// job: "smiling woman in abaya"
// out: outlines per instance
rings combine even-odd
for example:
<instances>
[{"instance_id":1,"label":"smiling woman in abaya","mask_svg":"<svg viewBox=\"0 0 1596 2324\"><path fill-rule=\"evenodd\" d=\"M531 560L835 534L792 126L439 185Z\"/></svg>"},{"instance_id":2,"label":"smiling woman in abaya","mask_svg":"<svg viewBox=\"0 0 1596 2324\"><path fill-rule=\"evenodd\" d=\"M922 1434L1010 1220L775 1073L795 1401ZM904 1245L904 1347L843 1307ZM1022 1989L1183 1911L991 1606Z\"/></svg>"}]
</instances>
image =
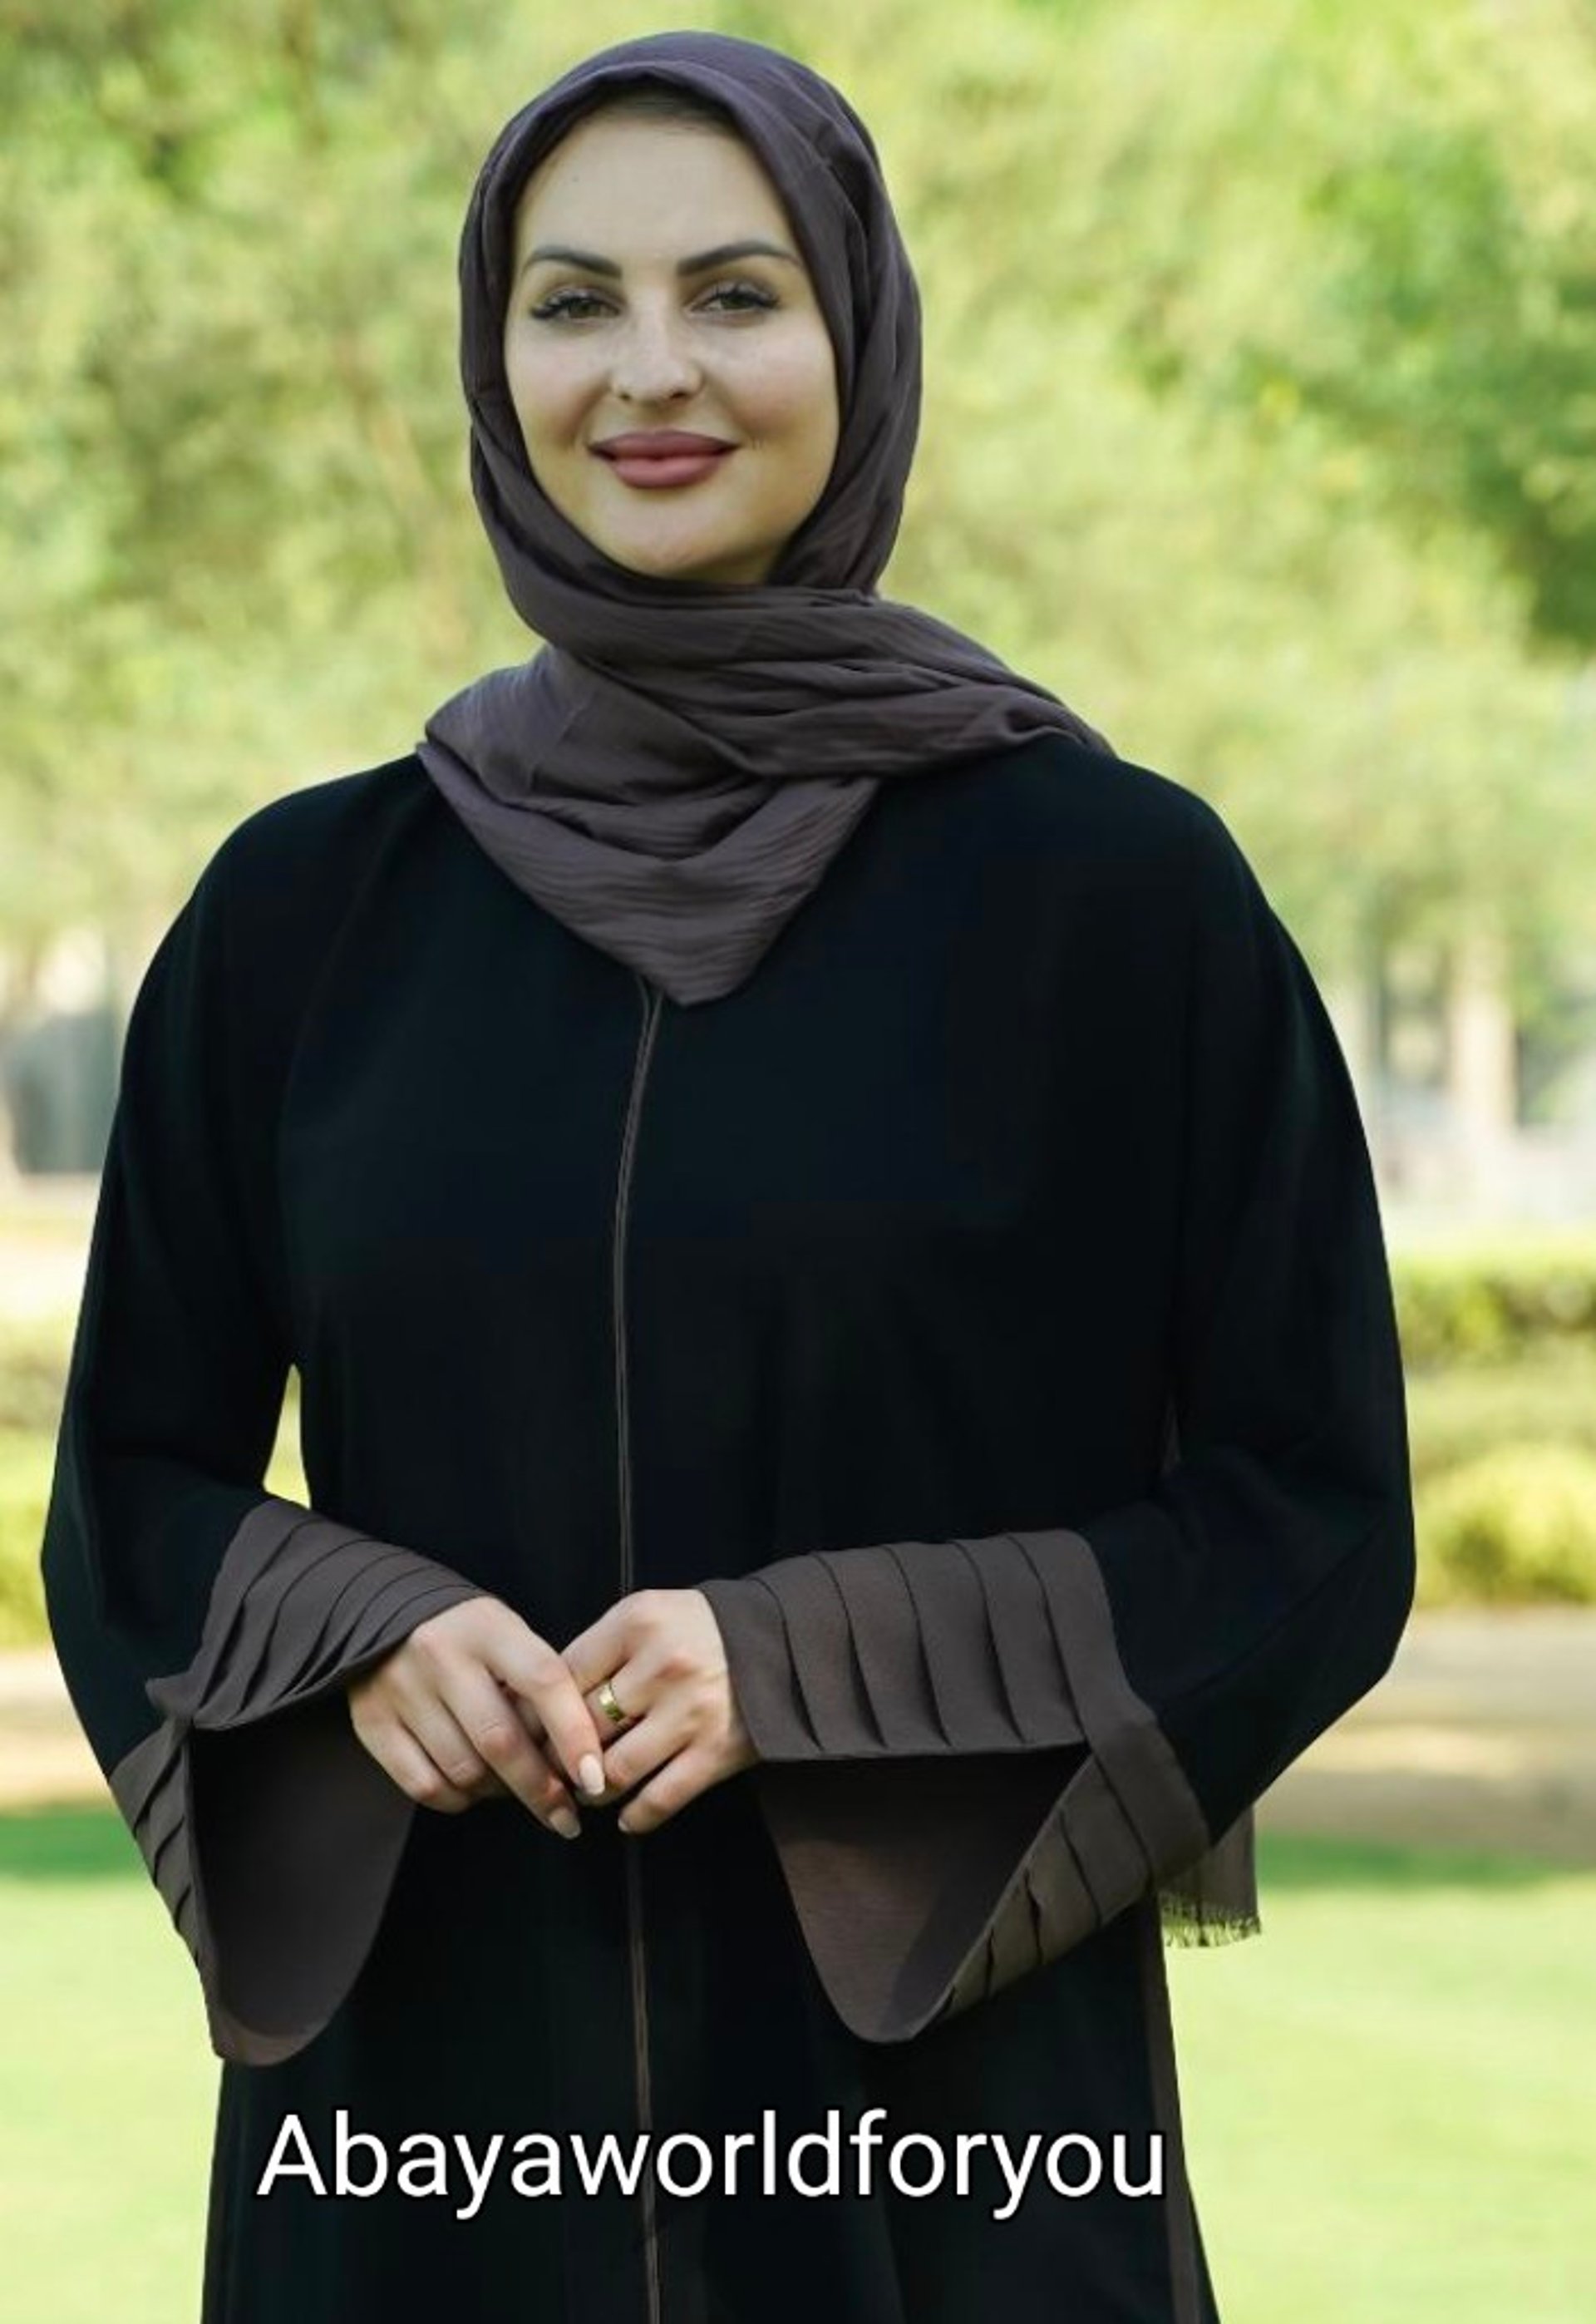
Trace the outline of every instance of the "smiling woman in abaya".
<instances>
[{"instance_id":1,"label":"smiling woman in abaya","mask_svg":"<svg viewBox=\"0 0 1596 2324\"><path fill-rule=\"evenodd\" d=\"M221 2074L202 2324L976 2324L1009 2313L1097 2324L1214 2324L1218 2314L1185 2170L1162 1945L1253 1932L1252 1803L1388 1666L1410 1606L1413 1551L1403 1384L1376 1193L1352 1084L1307 965L1218 813L960 632L876 589L896 535L921 410L919 300L867 127L823 78L758 42L692 31L629 41L583 61L513 115L482 165L461 241L462 355L476 505L536 653L443 704L412 753L278 798L225 838L155 954L132 1012L42 1552L53 1634L85 1729L198 1970ZM290 1367L299 1370L307 1507L263 1489Z\"/></svg>"}]
</instances>

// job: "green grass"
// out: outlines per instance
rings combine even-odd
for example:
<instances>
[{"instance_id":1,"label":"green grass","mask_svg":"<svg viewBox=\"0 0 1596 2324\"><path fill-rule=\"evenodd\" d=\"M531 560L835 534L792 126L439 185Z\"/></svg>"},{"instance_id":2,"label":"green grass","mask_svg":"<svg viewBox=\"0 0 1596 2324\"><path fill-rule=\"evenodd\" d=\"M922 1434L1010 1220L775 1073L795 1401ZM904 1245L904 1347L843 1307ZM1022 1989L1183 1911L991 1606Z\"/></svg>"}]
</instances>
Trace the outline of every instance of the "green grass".
<instances>
[{"instance_id":1,"label":"green grass","mask_svg":"<svg viewBox=\"0 0 1596 2324\"><path fill-rule=\"evenodd\" d=\"M1596 1973L1591 1969L1596 1873L1556 1870L1505 1858L1270 1838L1259 1846L1264 1937L1227 1948L1169 1954L1192 2181L1225 2324L1581 2324L1593 2312L1588 2205L1596 2172Z\"/></svg>"},{"instance_id":2,"label":"green grass","mask_svg":"<svg viewBox=\"0 0 1596 2324\"><path fill-rule=\"evenodd\" d=\"M197 2316L209 2138L218 2064L209 2052L194 1970L127 1835L112 1812L89 1807L0 1816L0 2000L6 2028L0 2052L0 2248L5 2255L0 2314L44 2324L188 2324Z\"/></svg>"},{"instance_id":3,"label":"green grass","mask_svg":"<svg viewBox=\"0 0 1596 2324\"><path fill-rule=\"evenodd\" d=\"M1229 1948L1169 1952L1192 2174L1225 2324L1572 2324L1591 2314L1587 2209L1596 2163L1596 1997L1591 1963L1596 1877L1500 1859L1264 1837L1259 1850L1266 1935ZM8 2020L0 2064L0 2231L10 2314L62 2324L102 2324L109 2270L118 2324L183 2324L197 2312L215 2075L192 1969L119 1822L89 1807L0 1818L0 1984Z\"/></svg>"}]
</instances>

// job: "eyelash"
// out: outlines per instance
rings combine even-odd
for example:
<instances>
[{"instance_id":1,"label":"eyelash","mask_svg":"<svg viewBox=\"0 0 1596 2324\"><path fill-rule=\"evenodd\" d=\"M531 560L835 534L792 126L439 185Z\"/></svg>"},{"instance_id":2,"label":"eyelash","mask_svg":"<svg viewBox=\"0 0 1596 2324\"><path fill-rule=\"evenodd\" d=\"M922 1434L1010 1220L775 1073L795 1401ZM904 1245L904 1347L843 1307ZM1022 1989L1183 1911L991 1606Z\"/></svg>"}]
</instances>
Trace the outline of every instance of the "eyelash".
<instances>
[{"instance_id":1,"label":"eyelash","mask_svg":"<svg viewBox=\"0 0 1596 2324\"><path fill-rule=\"evenodd\" d=\"M574 305L602 303L594 293L573 290L555 291L539 305L528 310L532 319L555 320L568 313ZM711 299L734 292L742 293L755 308L775 308L778 303L774 294L753 283L744 281L718 284L704 295Z\"/></svg>"}]
</instances>

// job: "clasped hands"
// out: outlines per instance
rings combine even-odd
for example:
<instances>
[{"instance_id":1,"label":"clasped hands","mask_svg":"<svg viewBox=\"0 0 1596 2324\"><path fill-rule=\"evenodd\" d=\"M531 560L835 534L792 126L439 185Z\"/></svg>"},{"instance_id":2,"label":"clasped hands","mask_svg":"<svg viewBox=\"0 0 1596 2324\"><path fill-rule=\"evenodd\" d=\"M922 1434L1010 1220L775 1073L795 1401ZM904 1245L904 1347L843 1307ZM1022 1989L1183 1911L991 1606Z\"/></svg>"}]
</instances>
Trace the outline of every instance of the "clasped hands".
<instances>
[{"instance_id":1,"label":"clasped hands","mask_svg":"<svg viewBox=\"0 0 1596 2324\"><path fill-rule=\"evenodd\" d=\"M412 1800L445 1812L459 1812L488 1796L513 1795L548 1827L573 1839L581 1829L576 1804L604 1805L634 1790L617 1821L628 1834L651 1831L706 1789L752 1764L757 1757L735 1701L720 1628L708 1598L699 1590L647 1589L622 1598L560 1651L537 1635L506 1602L487 1594L463 1600L424 1622L346 1688L352 1722L362 1746ZM606 1679L628 1717L617 1726L599 1702Z\"/></svg>"}]
</instances>

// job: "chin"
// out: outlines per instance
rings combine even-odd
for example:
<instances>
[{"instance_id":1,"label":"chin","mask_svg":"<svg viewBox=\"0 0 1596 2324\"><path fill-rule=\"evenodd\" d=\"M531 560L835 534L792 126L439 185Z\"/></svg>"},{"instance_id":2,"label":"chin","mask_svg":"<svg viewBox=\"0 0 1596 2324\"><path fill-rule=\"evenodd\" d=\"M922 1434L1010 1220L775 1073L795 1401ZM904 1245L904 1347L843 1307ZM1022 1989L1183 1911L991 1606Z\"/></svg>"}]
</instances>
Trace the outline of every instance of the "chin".
<instances>
[{"instance_id":1,"label":"chin","mask_svg":"<svg viewBox=\"0 0 1596 2324\"><path fill-rule=\"evenodd\" d=\"M665 580L696 581L730 586L748 586L744 576L749 559L722 552L708 555L674 557L621 543L599 541L610 559L645 576ZM729 563L738 567L736 576L729 580L726 568Z\"/></svg>"}]
</instances>

